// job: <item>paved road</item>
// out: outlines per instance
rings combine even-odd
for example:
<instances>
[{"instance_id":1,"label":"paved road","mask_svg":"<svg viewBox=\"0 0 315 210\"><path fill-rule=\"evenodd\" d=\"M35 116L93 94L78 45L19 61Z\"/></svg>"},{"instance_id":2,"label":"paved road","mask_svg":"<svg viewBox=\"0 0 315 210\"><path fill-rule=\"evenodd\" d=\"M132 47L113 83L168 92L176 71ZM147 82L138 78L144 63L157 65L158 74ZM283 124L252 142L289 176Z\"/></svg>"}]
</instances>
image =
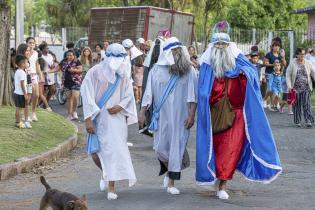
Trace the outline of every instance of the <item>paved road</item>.
<instances>
[{"instance_id":1,"label":"paved road","mask_svg":"<svg viewBox=\"0 0 315 210\"><path fill-rule=\"evenodd\" d=\"M315 209L314 200L315 184L314 180L315 174L315 129L295 128L292 124L292 116L276 113L267 113L277 142L284 170L283 174L274 182L268 185L260 184L246 181L238 172L229 184L231 199L227 201L218 200L211 191L211 187L203 188L196 186L194 181L195 159L195 130L193 130L189 144L189 152L192 160L191 167L183 172L182 179L177 185L182 195L174 196L167 194L161 186L163 178L157 176L159 165L152 150L152 140L144 136L137 134L137 125L130 126L129 133L129 141L134 143L134 147L130 148L133 162L138 180L137 185L131 188L127 188L127 183L119 183L118 188L119 199L115 201L106 201L106 193L100 192L98 188L100 173L91 160L84 152L83 144L74 150L69 157L56 162L27 174L22 174L5 181L0 181L0 209L38 209L39 201L44 192L44 188L39 181L39 173L43 173L51 186L78 195L87 194L89 209L131 210L180 209L184 210L203 209ZM61 114L65 114L65 108L54 105L54 109ZM78 123L81 128L83 123Z\"/></svg>"}]
</instances>

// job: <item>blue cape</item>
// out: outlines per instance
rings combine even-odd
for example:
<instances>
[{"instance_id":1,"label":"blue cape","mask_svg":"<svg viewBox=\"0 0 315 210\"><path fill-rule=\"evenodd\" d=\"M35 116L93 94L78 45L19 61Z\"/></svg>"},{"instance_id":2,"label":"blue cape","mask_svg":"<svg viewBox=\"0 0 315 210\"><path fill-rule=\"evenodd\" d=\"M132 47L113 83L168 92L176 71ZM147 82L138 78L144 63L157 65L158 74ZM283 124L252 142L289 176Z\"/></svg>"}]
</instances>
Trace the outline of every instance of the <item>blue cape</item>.
<instances>
[{"instance_id":1,"label":"blue cape","mask_svg":"<svg viewBox=\"0 0 315 210\"><path fill-rule=\"evenodd\" d=\"M255 68L247 59L243 54L239 54L236 60L236 68L225 72L225 77L233 78L239 76L241 70L245 74L247 81L246 91L243 111L244 115L246 137L240 159L237 168L248 180L257 181L268 183L272 181L281 173L282 169L278 153L272 133L262 103L262 99L260 91L260 84L257 72ZM196 180L199 185L213 184L216 179L216 170L212 134L209 100L214 80L212 68L209 64L202 63L200 70L198 89L198 107L197 130L196 153Z\"/></svg>"}]
</instances>

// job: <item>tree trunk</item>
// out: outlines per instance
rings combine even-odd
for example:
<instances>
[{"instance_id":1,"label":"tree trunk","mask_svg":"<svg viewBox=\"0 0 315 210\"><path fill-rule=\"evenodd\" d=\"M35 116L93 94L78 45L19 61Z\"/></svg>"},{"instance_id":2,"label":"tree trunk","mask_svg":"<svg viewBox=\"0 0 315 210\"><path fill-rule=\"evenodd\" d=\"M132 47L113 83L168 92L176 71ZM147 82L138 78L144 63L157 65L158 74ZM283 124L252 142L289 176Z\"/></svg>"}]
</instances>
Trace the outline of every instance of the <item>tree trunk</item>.
<instances>
[{"instance_id":1,"label":"tree trunk","mask_svg":"<svg viewBox=\"0 0 315 210\"><path fill-rule=\"evenodd\" d=\"M129 4L128 5L128 0L123 0L123 4L124 6L128 6Z\"/></svg>"},{"instance_id":2,"label":"tree trunk","mask_svg":"<svg viewBox=\"0 0 315 210\"><path fill-rule=\"evenodd\" d=\"M208 23L207 25L209 13L207 12L205 12L204 16L203 29L203 33L205 37L204 40L204 49L205 49L207 48L208 40L209 42L208 37L208 28L207 30L208 25Z\"/></svg>"},{"instance_id":3,"label":"tree trunk","mask_svg":"<svg viewBox=\"0 0 315 210\"><path fill-rule=\"evenodd\" d=\"M10 62L10 33L11 29L10 24L10 8L8 4L8 1L3 1L1 2L0 3L0 35L1 33L0 40L0 48L3 50L0 50L0 105L13 105L12 93L12 89Z\"/></svg>"}]
</instances>

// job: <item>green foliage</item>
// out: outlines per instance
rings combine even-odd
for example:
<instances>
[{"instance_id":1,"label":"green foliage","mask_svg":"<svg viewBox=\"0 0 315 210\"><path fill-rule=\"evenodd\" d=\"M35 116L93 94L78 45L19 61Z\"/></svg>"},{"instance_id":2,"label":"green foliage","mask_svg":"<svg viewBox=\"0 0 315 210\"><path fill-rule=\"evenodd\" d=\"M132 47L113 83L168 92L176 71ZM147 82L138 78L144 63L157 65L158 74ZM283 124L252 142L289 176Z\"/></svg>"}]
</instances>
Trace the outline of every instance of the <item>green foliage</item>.
<instances>
[{"instance_id":1,"label":"green foliage","mask_svg":"<svg viewBox=\"0 0 315 210\"><path fill-rule=\"evenodd\" d=\"M300 47L305 49L311 46L312 46L313 42L312 40L307 39L303 41L299 41L297 44L297 47Z\"/></svg>"},{"instance_id":2,"label":"green foliage","mask_svg":"<svg viewBox=\"0 0 315 210\"><path fill-rule=\"evenodd\" d=\"M285 29L302 28L306 28L306 15L301 15L289 14L294 9L302 8L307 6L304 0L279 0L275 1L255 0L242 0L244 1L235 0L231 5L229 9L227 18L233 27L248 29L252 28L267 29Z\"/></svg>"},{"instance_id":3,"label":"green foliage","mask_svg":"<svg viewBox=\"0 0 315 210\"><path fill-rule=\"evenodd\" d=\"M306 28L307 19L305 15L290 14L291 10L310 6L315 4L313 0L272 0L268 1L264 0L25 0L25 27L27 32L31 26L39 26L43 23L48 24L53 29L59 29L63 27L84 27L88 26L90 13L90 8L97 7L127 6L155 6L164 7L191 13L195 14L195 23L196 33L200 37L204 38L208 36L213 24L219 20L228 20L232 27L247 29L255 28L260 29L287 29ZM11 2L11 7L14 15L14 0L7 0Z\"/></svg>"}]
</instances>

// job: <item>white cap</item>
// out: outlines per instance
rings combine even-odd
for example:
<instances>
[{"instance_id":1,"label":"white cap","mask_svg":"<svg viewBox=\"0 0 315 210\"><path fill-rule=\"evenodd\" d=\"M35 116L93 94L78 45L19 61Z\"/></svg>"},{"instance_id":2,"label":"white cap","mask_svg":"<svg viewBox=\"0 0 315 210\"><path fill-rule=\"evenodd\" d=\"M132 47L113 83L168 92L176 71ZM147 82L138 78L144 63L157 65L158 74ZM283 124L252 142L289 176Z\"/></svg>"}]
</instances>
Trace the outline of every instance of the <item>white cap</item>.
<instances>
[{"instance_id":1,"label":"white cap","mask_svg":"<svg viewBox=\"0 0 315 210\"><path fill-rule=\"evenodd\" d=\"M141 44L145 44L145 40L143 38L139 38L138 40L137 38L137 43Z\"/></svg>"},{"instance_id":2,"label":"white cap","mask_svg":"<svg viewBox=\"0 0 315 210\"><path fill-rule=\"evenodd\" d=\"M125 41L124 39L122 43L123 47L127 48L131 48L133 45L133 41L129 39L125 39Z\"/></svg>"}]
</instances>

